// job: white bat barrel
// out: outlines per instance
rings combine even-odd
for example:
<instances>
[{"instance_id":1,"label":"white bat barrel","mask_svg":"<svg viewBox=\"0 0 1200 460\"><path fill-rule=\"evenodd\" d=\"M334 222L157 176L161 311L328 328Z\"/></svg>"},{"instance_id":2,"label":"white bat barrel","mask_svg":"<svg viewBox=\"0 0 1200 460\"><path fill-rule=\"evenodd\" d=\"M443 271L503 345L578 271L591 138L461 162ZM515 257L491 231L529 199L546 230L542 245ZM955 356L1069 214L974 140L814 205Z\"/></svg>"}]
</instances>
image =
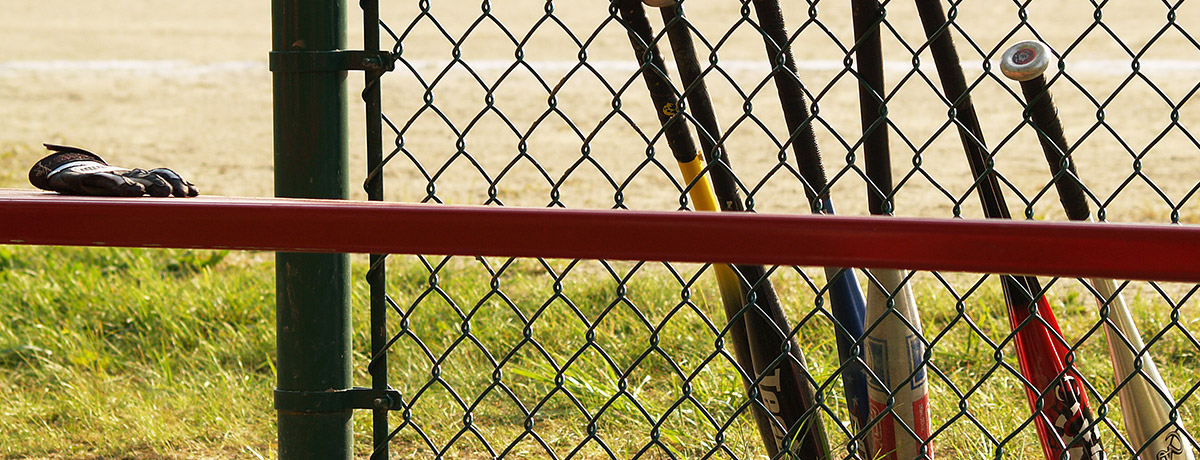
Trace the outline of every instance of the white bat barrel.
<instances>
[{"instance_id":1,"label":"white bat barrel","mask_svg":"<svg viewBox=\"0 0 1200 460\"><path fill-rule=\"evenodd\" d=\"M1138 356L1134 354L1146 348L1123 297L1116 292L1115 282L1110 279L1091 279L1093 286L1101 297L1097 299L1101 306L1108 300L1109 311L1105 337L1113 364L1114 378L1117 383L1127 382L1117 391L1129 443L1136 449L1147 446L1139 457L1143 460L1195 460L1190 439L1180 420L1171 423L1170 412L1175 403L1153 360L1148 353ZM1135 370L1140 360L1141 372Z\"/></svg>"},{"instance_id":2,"label":"white bat barrel","mask_svg":"<svg viewBox=\"0 0 1200 460\"><path fill-rule=\"evenodd\" d=\"M921 324L909 284L903 282L906 275L904 271L889 269L869 270L878 283L868 282L868 287L865 323L869 331L864 341L866 361L872 375L868 377L868 392L871 420L884 414L883 418L872 427L868 445L872 458L893 459L909 459L918 457L923 443L929 438L930 430L927 374L923 364L925 349L921 333ZM889 397L895 402L891 411L887 411ZM932 457L932 447L925 454ZM892 300L893 307L889 309L888 299Z\"/></svg>"}]
</instances>

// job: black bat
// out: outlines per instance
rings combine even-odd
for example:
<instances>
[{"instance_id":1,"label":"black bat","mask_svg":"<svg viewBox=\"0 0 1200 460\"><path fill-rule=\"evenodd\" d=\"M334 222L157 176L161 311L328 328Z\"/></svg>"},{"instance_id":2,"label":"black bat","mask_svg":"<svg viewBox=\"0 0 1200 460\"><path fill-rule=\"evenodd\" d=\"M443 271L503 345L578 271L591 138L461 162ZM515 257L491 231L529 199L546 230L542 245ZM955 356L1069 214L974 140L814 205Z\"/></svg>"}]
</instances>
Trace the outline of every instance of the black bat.
<instances>
[{"instance_id":1,"label":"black bat","mask_svg":"<svg viewBox=\"0 0 1200 460\"><path fill-rule=\"evenodd\" d=\"M1057 460L1066 450L1072 459L1103 459L1104 455L1080 376L1071 361L1055 316L1048 303L1036 278L1031 276L1003 275L1001 279L1015 340L1020 368L1027 381L1026 395L1035 416L1035 423L1046 460ZM949 31L950 27L940 0L916 0L917 9L933 56L945 97L953 107L954 118L987 218L1011 218L994 172L989 165L989 155L975 110L971 100L962 66Z\"/></svg>"},{"instance_id":2,"label":"black bat","mask_svg":"<svg viewBox=\"0 0 1200 460\"><path fill-rule=\"evenodd\" d=\"M933 458L932 446L927 442L931 429L921 323L905 270L873 268L867 270L874 282L868 283L865 321L866 329L865 360L869 369L868 396L872 423L868 445L869 458L898 459ZM854 52L858 74L863 157L869 182L867 188L869 211L875 215L891 215L893 211L893 189L885 101L883 56L879 29L882 23L881 6L878 0L852 0L855 40Z\"/></svg>"},{"instance_id":3,"label":"black bat","mask_svg":"<svg viewBox=\"0 0 1200 460\"><path fill-rule=\"evenodd\" d=\"M833 214L833 204L828 194L827 183L801 82L797 74L782 11L777 0L752 0L761 29L769 60L774 66L772 74L779 96L792 148L797 160L800 173L805 183L806 196L815 211ZM857 427L865 427L869 417L867 390L867 377L861 344L866 306L864 297L853 269L826 267L831 310L836 322L835 330L845 394L852 421Z\"/></svg>"},{"instance_id":4,"label":"black bat","mask_svg":"<svg viewBox=\"0 0 1200 460\"><path fill-rule=\"evenodd\" d=\"M715 265L724 305L739 362L746 370L752 370L748 384L757 385L760 402L754 413L770 456L786 450L805 458L824 459L829 455L828 443L815 401L815 392L800 349L790 335L791 327L763 267ZM687 181L697 210L719 211L715 192L704 174L704 158L699 154L685 119L679 109L679 101L667 76L667 71L640 0L619 0L619 13L629 29L630 39L671 150ZM720 177L723 206L737 208L741 204L727 169L714 168L713 177ZM709 153L715 150L716 119L708 102L707 113L698 116L707 120L701 140ZM676 25L673 42L684 47L683 34L688 34L687 27ZM693 46L690 60L681 61L681 65L698 69ZM700 73L688 70L688 79L695 83ZM706 89L700 97L693 91L691 100L707 99ZM679 10L663 11L673 19Z\"/></svg>"}]
</instances>

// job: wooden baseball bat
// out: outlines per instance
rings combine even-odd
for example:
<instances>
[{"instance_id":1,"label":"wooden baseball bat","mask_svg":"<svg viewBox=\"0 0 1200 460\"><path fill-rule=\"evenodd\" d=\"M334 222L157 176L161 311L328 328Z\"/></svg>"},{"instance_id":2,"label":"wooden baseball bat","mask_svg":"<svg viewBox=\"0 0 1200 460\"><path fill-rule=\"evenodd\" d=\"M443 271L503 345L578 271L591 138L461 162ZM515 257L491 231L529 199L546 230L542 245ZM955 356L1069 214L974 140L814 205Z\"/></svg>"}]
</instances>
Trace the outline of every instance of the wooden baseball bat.
<instances>
[{"instance_id":1,"label":"wooden baseball bat","mask_svg":"<svg viewBox=\"0 0 1200 460\"><path fill-rule=\"evenodd\" d=\"M752 0L762 33L769 61L775 66L772 75L780 99L786 125L790 135L789 142L797 160L799 171L804 182L806 195L814 211L830 214L834 213L833 203L828 194L828 187L802 85L797 73L786 26L778 0ZM854 427L865 427L869 416L867 397L867 378L861 343L862 339L866 306L861 288L853 268L826 267L827 287L830 298L830 308L835 321L835 333L846 400Z\"/></svg>"}]
</instances>

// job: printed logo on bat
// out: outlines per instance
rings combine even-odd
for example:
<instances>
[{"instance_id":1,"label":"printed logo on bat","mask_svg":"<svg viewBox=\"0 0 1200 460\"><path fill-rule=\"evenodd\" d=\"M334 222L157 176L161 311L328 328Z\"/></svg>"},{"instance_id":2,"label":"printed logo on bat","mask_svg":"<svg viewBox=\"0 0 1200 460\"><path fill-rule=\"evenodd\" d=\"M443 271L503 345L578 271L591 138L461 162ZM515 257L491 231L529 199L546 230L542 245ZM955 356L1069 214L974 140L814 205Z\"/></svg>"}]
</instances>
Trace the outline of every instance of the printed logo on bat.
<instances>
[{"instance_id":1,"label":"printed logo on bat","mask_svg":"<svg viewBox=\"0 0 1200 460\"><path fill-rule=\"evenodd\" d=\"M924 343L921 337L914 335L909 335L906 339L908 342L908 347L910 367L910 372L912 375L911 388L915 390L926 385L926 373L925 368L922 364L924 359L925 352Z\"/></svg>"},{"instance_id":2,"label":"printed logo on bat","mask_svg":"<svg viewBox=\"0 0 1200 460\"><path fill-rule=\"evenodd\" d=\"M675 116L678 112L678 106L674 103L665 103L662 108L662 113L668 116Z\"/></svg>"},{"instance_id":3,"label":"printed logo on bat","mask_svg":"<svg viewBox=\"0 0 1200 460\"><path fill-rule=\"evenodd\" d=\"M772 417L771 430L778 449L783 449L785 444L786 426L782 426L781 405L778 397L778 393L780 389L780 376L781 370L777 367L772 374L763 378L759 385L761 397L764 405Z\"/></svg>"},{"instance_id":4,"label":"printed logo on bat","mask_svg":"<svg viewBox=\"0 0 1200 460\"><path fill-rule=\"evenodd\" d=\"M1166 448L1156 453L1156 460L1172 460L1178 458L1182 458L1184 442L1178 430L1172 430L1167 434L1168 444Z\"/></svg>"},{"instance_id":5,"label":"printed logo on bat","mask_svg":"<svg viewBox=\"0 0 1200 460\"><path fill-rule=\"evenodd\" d=\"M1052 389L1053 400L1047 401L1046 414L1053 420L1056 433L1064 440L1071 440L1079 436L1079 441L1073 443L1068 449L1070 459L1101 459L1105 458L1095 427L1087 427L1090 417L1085 413L1079 396L1084 388L1073 376L1065 375L1061 382L1057 382Z\"/></svg>"},{"instance_id":6,"label":"printed logo on bat","mask_svg":"<svg viewBox=\"0 0 1200 460\"><path fill-rule=\"evenodd\" d=\"M910 388L916 390L926 385L926 375L925 368L922 364L924 359L924 343L919 336L911 334L905 337L906 353L906 361L909 365L903 375L895 376L902 379L907 378L911 375ZM866 337L866 343L868 354L875 363L891 363L888 351L888 341L873 337ZM879 379L868 379L871 386L877 390L886 391L891 391L892 382L891 365L883 365L876 369L871 369Z\"/></svg>"},{"instance_id":7,"label":"printed logo on bat","mask_svg":"<svg viewBox=\"0 0 1200 460\"><path fill-rule=\"evenodd\" d=\"M928 420L928 395L926 394L911 403L912 419L912 425L905 428L897 428L897 424L906 423L899 421L895 412L887 410L887 404L873 399L869 400L870 415L872 419L879 418L878 424L871 429L871 445L875 460L898 460L901 454L900 445L900 437L906 440L911 449L919 449L921 443L930 438L930 430ZM903 412L902 408L896 407L897 411ZM911 435L916 434L915 440ZM909 429L913 430L910 435Z\"/></svg>"},{"instance_id":8,"label":"printed logo on bat","mask_svg":"<svg viewBox=\"0 0 1200 460\"><path fill-rule=\"evenodd\" d=\"M879 338L868 336L865 341L867 356L871 357L873 362L878 363L889 363L887 341ZM890 381L889 372L890 366L882 365L871 369L878 378L868 378L869 385L874 389L885 392L890 390Z\"/></svg>"}]
</instances>

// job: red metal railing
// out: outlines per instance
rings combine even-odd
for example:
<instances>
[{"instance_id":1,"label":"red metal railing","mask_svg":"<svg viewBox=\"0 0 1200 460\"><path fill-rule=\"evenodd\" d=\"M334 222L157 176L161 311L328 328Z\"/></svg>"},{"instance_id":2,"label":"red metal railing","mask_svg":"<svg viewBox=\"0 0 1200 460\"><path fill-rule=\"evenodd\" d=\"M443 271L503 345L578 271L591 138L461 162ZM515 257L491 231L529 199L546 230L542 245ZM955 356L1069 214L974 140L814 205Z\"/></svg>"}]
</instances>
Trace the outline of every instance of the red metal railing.
<instances>
[{"instance_id":1,"label":"red metal railing","mask_svg":"<svg viewBox=\"0 0 1200 460\"><path fill-rule=\"evenodd\" d=\"M312 252L387 253L747 263L779 265L870 267L975 272L1200 282L1200 226L1167 225L758 214L630 211L433 205L346 201L207 197L182 199L77 197L23 190L0 190L0 244L196 248Z\"/></svg>"}]
</instances>

